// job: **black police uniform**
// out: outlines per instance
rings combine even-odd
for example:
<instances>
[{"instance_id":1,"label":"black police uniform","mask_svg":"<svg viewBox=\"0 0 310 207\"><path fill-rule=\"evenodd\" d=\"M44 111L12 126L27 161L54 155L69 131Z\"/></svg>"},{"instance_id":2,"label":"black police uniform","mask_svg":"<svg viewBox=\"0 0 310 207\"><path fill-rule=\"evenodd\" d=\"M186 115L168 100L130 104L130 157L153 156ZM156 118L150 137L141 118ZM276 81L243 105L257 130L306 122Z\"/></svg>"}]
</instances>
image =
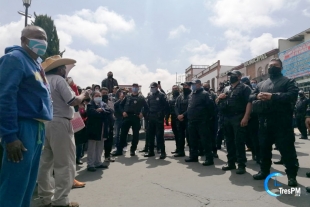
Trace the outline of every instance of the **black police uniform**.
<instances>
[{"instance_id":1,"label":"black police uniform","mask_svg":"<svg viewBox=\"0 0 310 207\"><path fill-rule=\"evenodd\" d=\"M148 112L148 107L144 97L139 94L135 95L131 94L126 96L120 104L120 106L123 110L123 112L126 112L128 116L123 118L123 121L121 131L120 140L120 144L117 150L117 154L122 154L122 149L126 146L127 138L130 127L132 127L133 134L132 143L130 150L132 156L134 156L136 151L139 140L139 132L141 128L141 124L139 116L140 113L142 113L142 108L144 108L144 111Z\"/></svg>"},{"instance_id":2,"label":"black police uniform","mask_svg":"<svg viewBox=\"0 0 310 207\"><path fill-rule=\"evenodd\" d=\"M188 93L184 93L184 90L183 93L176 99L175 110L176 117L180 115L183 115L184 117L183 121L181 121L177 119L176 122L177 126L177 130L179 134L178 138L179 138L177 145L178 152L175 156L175 157L184 156L185 154L184 148L185 146L185 138L186 138L188 143L189 143L188 124L187 111L189 98L191 91Z\"/></svg>"},{"instance_id":3,"label":"black police uniform","mask_svg":"<svg viewBox=\"0 0 310 207\"><path fill-rule=\"evenodd\" d=\"M214 158L218 158L217 151L216 141L218 128L218 111L217 107L215 103L217 96L214 92L210 91L210 89L206 91L210 96L211 100L213 101L215 112L211 120L210 125L209 125L212 138L212 149L214 157Z\"/></svg>"},{"instance_id":4,"label":"black police uniform","mask_svg":"<svg viewBox=\"0 0 310 207\"><path fill-rule=\"evenodd\" d=\"M154 140L156 135L157 141L157 146L159 146L161 150L161 157L163 160L166 156L164 140L164 119L167 113L169 113L169 107L165 94L162 93L158 91L155 94L151 93L147 98L147 103L149 107L149 112L148 119L149 117L148 130L148 136L149 136L148 140L149 144L148 149L148 153L143 156L148 157L155 156L154 151Z\"/></svg>"},{"instance_id":5,"label":"black police uniform","mask_svg":"<svg viewBox=\"0 0 310 207\"><path fill-rule=\"evenodd\" d=\"M228 166L221 169L226 170L235 169L235 163L237 162L240 170L245 168L247 159L246 160L245 143L247 132L247 127L241 127L241 121L244 116L246 111L246 107L249 102L249 98L251 93L251 89L246 85L239 82L234 88L231 86L228 92L226 100L225 99L227 109L223 112L224 118L224 133L226 141L227 153L228 162Z\"/></svg>"},{"instance_id":6,"label":"black police uniform","mask_svg":"<svg viewBox=\"0 0 310 207\"><path fill-rule=\"evenodd\" d=\"M189 103L186 115L188 119L188 127L190 142L190 158L185 160L188 162L197 162L198 158L199 138L201 140L206 158L206 161L202 164L207 165L213 165L212 142L212 137L210 134L210 128L205 126L210 125L210 121L214 114L214 105L208 93L201 88L197 89L198 90L192 92L189 99Z\"/></svg>"},{"instance_id":7,"label":"black police uniform","mask_svg":"<svg viewBox=\"0 0 310 207\"><path fill-rule=\"evenodd\" d=\"M289 180L289 185L296 186L296 177L298 169L298 163L296 151L294 144L295 140L294 132L292 124L293 112L298 93L298 87L294 80L287 78L280 73L275 75L263 82L259 83L254 93L251 97L253 100L253 111L258 113L259 119L259 132L261 152L261 166L260 164L261 172L253 176L254 179L259 180L265 179L270 172L272 153L272 145L276 143L282 157L282 159L286 168L286 172ZM257 100L257 95L261 92L273 93L270 101L265 101Z\"/></svg>"},{"instance_id":8,"label":"black police uniform","mask_svg":"<svg viewBox=\"0 0 310 207\"><path fill-rule=\"evenodd\" d=\"M178 153L178 151L179 143L178 145L179 139L179 134L177 128L177 116L175 112L175 106L177 97L178 99L179 94L178 90L177 93L170 95L168 99L169 108L169 112L166 116L166 121L167 123L170 116L171 120L171 125L172 129L175 139L176 146L176 150L173 152L171 153Z\"/></svg>"},{"instance_id":9,"label":"black police uniform","mask_svg":"<svg viewBox=\"0 0 310 207\"><path fill-rule=\"evenodd\" d=\"M221 149L221 146L224 139L224 120L223 111L221 107L220 108L220 104L217 105L218 117L217 115L218 120L216 121L218 121L218 125L216 137L216 145L217 149ZM220 88L220 93L224 93L224 88ZM224 111L226 107L226 103L224 106ZM220 100L219 99L219 103L224 101Z\"/></svg>"},{"instance_id":10,"label":"black police uniform","mask_svg":"<svg viewBox=\"0 0 310 207\"><path fill-rule=\"evenodd\" d=\"M298 128L301 134L301 139L307 139L307 130L305 124L305 119L307 108L307 106L309 101L304 95L303 97L299 97L301 98L297 101L295 108L295 115L297 128Z\"/></svg>"}]
</instances>

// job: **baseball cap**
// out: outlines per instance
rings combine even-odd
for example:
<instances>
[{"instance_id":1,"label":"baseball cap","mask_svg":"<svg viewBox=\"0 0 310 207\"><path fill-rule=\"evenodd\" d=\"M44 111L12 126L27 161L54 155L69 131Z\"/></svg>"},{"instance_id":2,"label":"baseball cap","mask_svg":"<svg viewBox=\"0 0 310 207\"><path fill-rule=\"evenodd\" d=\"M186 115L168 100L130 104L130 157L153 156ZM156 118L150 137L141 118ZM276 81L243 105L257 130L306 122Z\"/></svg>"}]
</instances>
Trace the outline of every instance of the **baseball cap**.
<instances>
[{"instance_id":1,"label":"baseball cap","mask_svg":"<svg viewBox=\"0 0 310 207\"><path fill-rule=\"evenodd\" d=\"M247 77L242 77L241 79L241 83L246 83L250 82L249 78Z\"/></svg>"},{"instance_id":2,"label":"baseball cap","mask_svg":"<svg viewBox=\"0 0 310 207\"><path fill-rule=\"evenodd\" d=\"M134 86L139 87L138 83L133 83L132 86Z\"/></svg>"},{"instance_id":3,"label":"baseball cap","mask_svg":"<svg viewBox=\"0 0 310 207\"><path fill-rule=\"evenodd\" d=\"M233 71L228 72L227 76L228 74L228 76L233 75L242 76L241 72L237 70L233 70Z\"/></svg>"},{"instance_id":4,"label":"baseball cap","mask_svg":"<svg viewBox=\"0 0 310 207\"><path fill-rule=\"evenodd\" d=\"M158 87L158 84L156 82L152 82L150 85L150 88L157 87Z\"/></svg>"},{"instance_id":5,"label":"baseball cap","mask_svg":"<svg viewBox=\"0 0 310 207\"><path fill-rule=\"evenodd\" d=\"M190 82L185 82L180 84L183 86L185 85L189 86L193 83Z\"/></svg>"},{"instance_id":6,"label":"baseball cap","mask_svg":"<svg viewBox=\"0 0 310 207\"><path fill-rule=\"evenodd\" d=\"M198 79L193 79L191 83L194 84L201 84L201 81Z\"/></svg>"}]
</instances>

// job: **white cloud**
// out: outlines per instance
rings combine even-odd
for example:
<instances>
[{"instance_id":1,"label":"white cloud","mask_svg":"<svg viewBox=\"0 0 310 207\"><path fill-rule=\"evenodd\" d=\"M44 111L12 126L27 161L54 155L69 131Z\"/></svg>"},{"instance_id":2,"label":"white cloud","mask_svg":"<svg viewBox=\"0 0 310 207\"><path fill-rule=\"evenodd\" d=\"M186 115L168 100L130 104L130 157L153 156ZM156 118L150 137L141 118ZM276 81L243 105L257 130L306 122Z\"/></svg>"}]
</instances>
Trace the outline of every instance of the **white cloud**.
<instances>
[{"instance_id":1,"label":"white cloud","mask_svg":"<svg viewBox=\"0 0 310 207\"><path fill-rule=\"evenodd\" d=\"M262 54L274 49L278 48L278 40L281 39L286 39L281 37L275 38L271 35L273 34L268 33L264 33L259 37L253 39L250 43L250 47L252 56L255 57Z\"/></svg>"},{"instance_id":2,"label":"white cloud","mask_svg":"<svg viewBox=\"0 0 310 207\"><path fill-rule=\"evenodd\" d=\"M114 77L118 80L119 84L127 85L136 82L142 85L142 91L144 95L148 95L150 83L154 81L156 82L160 80L162 83L163 90L169 90L175 82L175 74L171 74L168 70L158 68L153 72L145 65L136 65L127 57L120 57L113 60L109 60L97 55L90 49L82 50L71 49L70 44L74 45L74 41L72 37L69 33L65 32L56 25L58 30L58 35L60 39L60 49L67 49L63 56L63 57L72 58L77 61L76 66L70 71L69 76L74 79L75 83L83 87L89 86L93 84L100 84L102 80L106 77L108 71L113 71ZM12 22L5 25L0 25L0 34L1 38L0 45L0 56L4 55L4 48L13 45L20 45L20 35L23 28L24 19L22 17L21 20L17 22ZM174 60L172 61L176 62L179 60ZM90 41L87 38L86 41Z\"/></svg>"},{"instance_id":3,"label":"white cloud","mask_svg":"<svg viewBox=\"0 0 310 207\"><path fill-rule=\"evenodd\" d=\"M83 37L89 41L94 44L98 44L107 45L108 41L106 38L107 33L110 32L113 34L115 32L127 32L132 31L135 27L135 23L133 19L126 21L122 16L118 14L113 11L109 11L106 7L99 7L95 12L85 9L75 12L75 14L71 16L67 15L58 15L55 20L55 24L58 30L61 30L73 36Z\"/></svg>"},{"instance_id":4,"label":"white cloud","mask_svg":"<svg viewBox=\"0 0 310 207\"><path fill-rule=\"evenodd\" d=\"M308 8L309 9L305 9L302 11L304 16L310 17L310 9ZM309 2L310 2L310 1L309 0Z\"/></svg>"},{"instance_id":5,"label":"white cloud","mask_svg":"<svg viewBox=\"0 0 310 207\"><path fill-rule=\"evenodd\" d=\"M169 32L169 38L172 39L179 37L182 33L189 33L190 31L190 29L188 29L183 25L178 26L177 28L173 29Z\"/></svg>"},{"instance_id":6,"label":"white cloud","mask_svg":"<svg viewBox=\"0 0 310 207\"><path fill-rule=\"evenodd\" d=\"M293 0L218 0L212 6L214 14L209 20L216 25L221 26L228 28L233 28L246 31L252 29L252 28L272 26L278 24L279 20L271 18L270 14L283 8L289 3L292 5ZM206 4L210 6L210 3Z\"/></svg>"},{"instance_id":7,"label":"white cloud","mask_svg":"<svg viewBox=\"0 0 310 207\"><path fill-rule=\"evenodd\" d=\"M4 53L4 49L8 46L16 45L20 45L21 41L20 42L21 32L24 26L24 18L21 18L20 21L16 22L12 22L8 24L4 25L0 25L0 35L1 39L0 44L0 55L1 57Z\"/></svg>"},{"instance_id":8,"label":"white cloud","mask_svg":"<svg viewBox=\"0 0 310 207\"><path fill-rule=\"evenodd\" d=\"M212 50L214 49L210 47L206 44L202 44L197 40L194 40L190 41L187 45L186 44L184 48L187 52L188 51L192 53L202 53L214 51Z\"/></svg>"}]
</instances>

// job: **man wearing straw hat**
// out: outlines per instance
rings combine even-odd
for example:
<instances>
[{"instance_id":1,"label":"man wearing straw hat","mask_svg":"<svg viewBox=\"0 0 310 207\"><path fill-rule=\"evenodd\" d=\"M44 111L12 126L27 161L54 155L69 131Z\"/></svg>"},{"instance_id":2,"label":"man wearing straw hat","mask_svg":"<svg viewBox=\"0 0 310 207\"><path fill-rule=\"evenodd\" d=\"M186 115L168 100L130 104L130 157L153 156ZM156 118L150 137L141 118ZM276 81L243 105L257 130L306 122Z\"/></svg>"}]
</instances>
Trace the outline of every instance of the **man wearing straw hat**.
<instances>
[{"instance_id":1,"label":"man wearing straw hat","mask_svg":"<svg viewBox=\"0 0 310 207\"><path fill-rule=\"evenodd\" d=\"M73 129L70 120L73 118L74 110L73 106L79 105L84 98L89 98L88 92L83 92L77 97L66 81L66 65L74 64L76 61L72 59L62 58L58 55L47 58L42 64L42 66L46 73L48 81L50 85L54 111L52 121L46 124L46 140L40 162L38 181L38 194L42 199L43 205L50 206L68 206L76 207L80 204L73 202L69 202L68 196L72 187L76 169L75 170L76 160L76 150ZM51 171L54 170L54 178L55 182L52 182Z\"/></svg>"}]
</instances>

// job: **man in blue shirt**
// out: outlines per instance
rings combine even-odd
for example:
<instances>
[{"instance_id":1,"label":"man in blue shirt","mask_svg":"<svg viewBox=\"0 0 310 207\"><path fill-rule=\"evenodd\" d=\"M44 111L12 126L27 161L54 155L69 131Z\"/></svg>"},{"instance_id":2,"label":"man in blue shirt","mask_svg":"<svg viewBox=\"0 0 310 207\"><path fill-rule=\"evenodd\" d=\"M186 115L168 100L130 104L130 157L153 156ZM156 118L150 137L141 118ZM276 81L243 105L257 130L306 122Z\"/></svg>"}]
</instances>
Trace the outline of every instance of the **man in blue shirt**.
<instances>
[{"instance_id":1,"label":"man in blue shirt","mask_svg":"<svg viewBox=\"0 0 310 207\"><path fill-rule=\"evenodd\" d=\"M45 129L44 122L52 120L52 104L49 86L43 70L40 65L40 56L45 54L47 47L47 36L45 32L42 28L34 26L28 26L22 31L21 42L21 46L16 46L5 48L5 55L0 58L0 137L2 137L1 143L4 149L2 164L2 169L0 173L0 207L13 207L30 206L31 199L35 186L38 172L39 162L45 136Z\"/></svg>"}]
</instances>

